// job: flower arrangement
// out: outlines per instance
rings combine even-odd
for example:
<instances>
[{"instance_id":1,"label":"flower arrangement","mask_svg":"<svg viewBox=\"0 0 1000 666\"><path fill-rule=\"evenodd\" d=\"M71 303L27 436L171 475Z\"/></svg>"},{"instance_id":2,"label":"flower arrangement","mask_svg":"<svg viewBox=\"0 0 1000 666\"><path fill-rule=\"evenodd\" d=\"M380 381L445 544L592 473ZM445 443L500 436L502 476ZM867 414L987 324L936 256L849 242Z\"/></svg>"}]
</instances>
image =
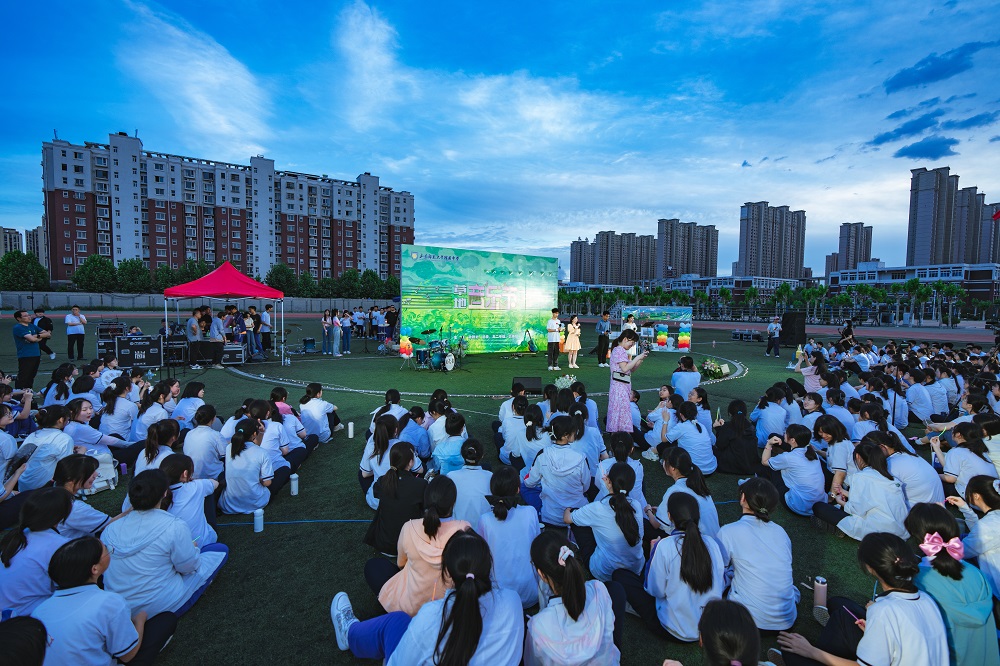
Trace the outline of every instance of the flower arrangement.
<instances>
[{"instance_id":1,"label":"flower arrangement","mask_svg":"<svg viewBox=\"0 0 1000 666\"><path fill-rule=\"evenodd\" d=\"M556 378L553 383L559 389L569 389L577 380L575 375L564 374Z\"/></svg>"},{"instance_id":2,"label":"flower arrangement","mask_svg":"<svg viewBox=\"0 0 1000 666\"><path fill-rule=\"evenodd\" d=\"M717 363L710 359L705 359L701 365L700 372L704 379L720 379L726 376L727 373L723 371L722 367Z\"/></svg>"}]
</instances>

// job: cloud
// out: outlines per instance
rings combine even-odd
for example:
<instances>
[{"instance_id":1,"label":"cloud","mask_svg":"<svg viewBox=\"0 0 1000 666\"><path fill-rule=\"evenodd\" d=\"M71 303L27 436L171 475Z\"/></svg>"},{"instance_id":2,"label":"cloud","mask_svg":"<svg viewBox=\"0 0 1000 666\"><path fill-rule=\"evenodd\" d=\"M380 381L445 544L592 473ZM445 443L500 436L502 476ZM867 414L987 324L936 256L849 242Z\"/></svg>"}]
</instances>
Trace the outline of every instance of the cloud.
<instances>
[{"instance_id":1,"label":"cloud","mask_svg":"<svg viewBox=\"0 0 1000 666\"><path fill-rule=\"evenodd\" d=\"M177 15L136 2L128 2L127 6L134 12L136 20L129 24L130 38L121 42L116 49L118 66L139 81L155 97L183 130L178 134L202 152L220 158L246 160L247 156L265 152L261 144L273 136L265 120L270 116L270 99L249 69L209 35L198 30Z\"/></svg>"},{"instance_id":2,"label":"cloud","mask_svg":"<svg viewBox=\"0 0 1000 666\"><path fill-rule=\"evenodd\" d=\"M936 160L944 157L958 155L952 148L960 143L957 139L939 136L931 136L909 145L903 147L896 151L893 156L897 158L906 158L918 160Z\"/></svg>"},{"instance_id":3,"label":"cloud","mask_svg":"<svg viewBox=\"0 0 1000 666\"><path fill-rule=\"evenodd\" d=\"M917 135L938 125L937 119L944 114L944 110L935 110L904 123L893 130L876 135L867 145L872 146L877 146L911 136Z\"/></svg>"},{"instance_id":4,"label":"cloud","mask_svg":"<svg viewBox=\"0 0 1000 666\"><path fill-rule=\"evenodd\" d=\"M978 93L972 92L974 93L970 93L959 95L953 95L947 98L943 103L951 103L955 101L966 99L970 99L976 97Z\"/></svg>"},{"instance_id":5,"label":"cloud","mask_svg":"<svg viewBox=\"0 0 1000 666\"><path fill-rule=\"evenodd\" d=\"M981 50L998 46L1000 42L970 42L960 46L941 55L933 53L918 61L914 66L903 69L884 81L883 86L888 95L911 87L921 87L934 82L945 80L973 68L972 56Z\"/></svg>"},{"instance_id":6,"label":"cloud","mask_svg":"<svg viewBox=\"0 0 1000 666\"><path fill-rule=\"evenodd\" d=\"M990 138L989 141L990 143L999 142L1000 142L1000 135L998 135Z\"/></svg>"},{"instance_id":7,"label":"cloud","mask_svg":"<svg viewBox=\"0 0 1000 666\"><path fill-rule=\"evenodd\" d=\"M819 159L814 162L815 164L819 164L827 162L836 159L836 155L831 155L824 158Z\"/></svg>"},{"instance_id":8,"label":"cloud","mask_svg":"<svg viewBox=\"0 0 1000 666\"><path fill-rule=\"evenodd\" d=\"M940 101L940 97L936 97L922 101L916 106L896 111L886 116L887 121L906 117L921 109L936 106ZM951 101L956 96L954 96L947 101Z\"/></svg>"},{"instance_id":9,"label":"cloud","mask_svg":"<svg viewBox=\"0 0 1000 666\"><path fill-rule=\"evenodd\" d=\"M950 120L941 123L941 129L968 129L988 126L994 124L1000 117L1000 111L996 111L991 113L983 113L961 120Z\"/></svg>"}]
</instances>

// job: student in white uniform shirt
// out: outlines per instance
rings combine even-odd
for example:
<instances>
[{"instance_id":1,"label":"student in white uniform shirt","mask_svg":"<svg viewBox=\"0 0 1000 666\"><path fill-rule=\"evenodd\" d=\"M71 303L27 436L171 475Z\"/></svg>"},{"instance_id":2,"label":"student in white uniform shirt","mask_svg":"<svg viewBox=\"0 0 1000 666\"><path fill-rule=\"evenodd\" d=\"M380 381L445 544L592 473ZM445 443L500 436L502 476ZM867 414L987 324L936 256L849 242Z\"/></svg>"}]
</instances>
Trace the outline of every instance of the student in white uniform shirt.
<instances>
[{"instance_id":1,"label":"student in white uniform shirt","mask_svg":"<svg viewBox=\"0 0 1000 666\"><path fill-rule=\"evenodd\" d=\"M933 409L932 418L933 421L935 416L939 419L946 418L950 411L947 388L936 380L936 373L933 369L929 368L925 372L925 378L923 385L930 397Z\"/></svg>"},{"instance_id":2,"label":"student in white uniform shirt","mask_svg":"<svg viewBox=\"0 0 1000 666\"><path fill-rule=\"evenodd\" d=\"M524 420L524 428L520 431L514 431L511 441L507 442L511 451L511 464L518 469L530 469L537 455L553 443L550 433L543 429L544 416L538 405L529 405L525 411Z\"/></svg>"},{"instance_id":3,"label":"student in white uniform shirt","mask_svg":"<svg viewBox=\"0 0 1000 666\"><path fill-rule=\"evenodd\" d=\"M975 476L967 484L965 497L951 496L947 497L947 503L960 509L970 532L963 537L964 555L966 559L977 558L978 566L988 580L995 599L1000 599L1000 480L985 476Z\"/></svg>"},{"instance_id":4,"label":"student in white uniform shirt","mask_svg":"<svg viewBox=\"0 0 1000 666\"><path fill-rule=\"evenodd\" d=\"M691 391L701 383L701 374L695 369L693 358L689 356L682 356L678 361L678 366L671 376L671 385L677 395L687 399Z\"/></svg>"},{"instance_id":5,"label":"student in white uniform shirt","mask_svg":"<svg viewBox=\"0 0 1000 666\"><path fill-rule=\"evenodd\" d=\"M825 402L824 407L827 415L832 416L838 419L844 427L849 436L852 431L857 421L854 415L846 407L846 396L840 389L832 388L825 393Z\"/></svg>"},{"instance_id":6,"label":"student in white uniform shirt","mask_svg":"<svg viewBox=\"0 0 1000 666\"><path fill-rule=\"evenodd\" d=\"M499 458L505 464L512 464L511 457L512 451L511 447L520 433L524 433L524 416L529 404L526 396L520 395L512 399L512 404L509 412L503 421L497 433L501 444L499 451ZM520 457L519 451L516 456Z\"/></svg>"},{"instance_id":7,"label":"student in white uniform shirt","mask_svg":"<svg viewBox=\"0 0 1000 666\"><path fill-rule=\"evenodd\" d=\"M103 392L101 397L104 404L99 429L103 433L121 438L124 442L128 440L132 427L133 422L138 416L138 406L126 398L130 387L127 379L115 379Z\"/></svg>"},{"instance_id":8,"label":"student in white uniform shirt","mask_svg":"<svg viewBox=\"0 0 1000 666\"><path fill-rule=\"evenodd\" d=\"M172 613L166 612L151 618L141 611L132 615L124 598L115 593L102 590L97 583L110 564L110 555L100 540L93 537L82 537L64 544L52 556L48 571L57 588L53 595L36 608L32 615L44 623L48 636L48 644L45 655L45 664L71 664L83 666L104 666L115 663L151 663L174 633L178 618Z\"/></svg>"},{"instance_id":9,"label":"student in white uniform shirt","mask_svg":"<svg viewBox=\"0 0 1000 666\"><path fill-rule=\"evenodd\" d=\"M63 487L42 488L30 495L22 506L18 525L6 532L0 542L0 608L13 610L15 616L28 615L53 592L52 582L47 573L50 560L54 552L69 540L57 533L57 527L69 517L72 509L72 497Z\"/></svg>"},{"instance_id":10,"label":"student in white uniform shirt","mask_svg":"<svg viewBox=\"0 0 1000 666\"><path fill-rule=\"evenodd\" d=\"M686 397L687 401L694 403L697 408L697 421L706 428L709 434L711 443L714 447L716 440L713 425L714 420L712 415L711 408L707 391L701 387L696 387L690 391ZM781 384L787 392L787 386Z\"/></svg>"},{"instance_id":11,"label":"student in white uniform shirt","mask_svg":"<svg viewBox=\"0 0 1000 666\"><path fill-rule=\"evenodd\" d=\"M725 586L725 568L720 547L714 539L703 537L698 528L700 517L697 500L685 493L674 493L667 504L671 522L678 527L668 536L652 542L647 576L644 583L642 576L633 572L619 569L614 572L613 579L624 587L628 603L653 632L659 634L665 632L678 641L689 642L698 641L698 623L704 607L711 599L721 599Z\"/></svg>"},{"instance_id":12,"label":"student in white uniform shirt","mask_svg":"<svg viewBox=\"0 0 1000 666\"><path fill-rule=\"evenodd\" d=\"M457 498L453 511L453 518L457 520L464 520L474 526L483 514L489 510L489 504L485 497L490 494L490 482L493 472L483 469L481 463L484 453L482 444L477 439L468 439L462 446L461 453L464 465L459 469L451 471L446 475L455 483L457 491Z\"/></svg>"},{"instance_id":13,"label":"student in white uniform shirt","mask_svg":"<svg viewBox=\"0 0 1000 666\"><path fill-rule=\"evenodd\" d=\"M344 429L337 414L337 406L324 399L322 385L318 383L311 383L306 386L304 395L300 399L300 418L308 433L316 436L321 443L329 441L332 437L332 433Z\"/></svg>"},{"instance_id":14,"label":"student in white uniform shirt","mask_svg":"<svg viewBox=\"0 0 1000 666\"><path fill-rule=\"evenodd\" d=\"M662 457L662 450L674 446L680 447L689 453L693 461L705 475L710 475L716 471L718 464L713 451L711 441L712 428L703 426L697 419L697 406L690 402L684 402L677 412L677 423L666 432L667 444L660 444L657 448ZM780 407L775 407L783 413Z\"/></svg>"},{"instance_id":15,"label":"student in white uniform shirt","mask_svg":"<svg viewBox=\"0 0 1000 666\"><path fill-rule=\"evenodd\" d=\"M205 386L202 382L192 381L185 386L182 395L171 414L171 418L178 421L183 429L189 429L193 427L192 423L194 415L199 407L205 404L204 396L205 394Z\"/></svg>"},{"instance_id":16,"label":"student in white uniform shirt","mask_svg":"<svg viewBox=\"0 0 1000 666\"><path fill-rule=\"evenodd\" d=\"M85 447L75 445L71 437L64 432L68 419L68 411L64 405L55 405L38 410L35 419L40 429L27 436L18 450L18 457L22 459L27 458L27 467L20 477L18 487L21 492L42 487L51 481L55 467L58 461L74 453L86 453Z\"/></svg>"},{"instance_id":17,"label":"student in white uniform shirt","mask_svg":"<svg viewBox=\"0 0 1000 666\"><path fill-rule=\"evenodd\" d=\"M598 581L587 580L573 545L562 536L551 532L546 532L534 539L531 548L531 558L540 578L552 596L541 603L539 612L529 619L524 645L524 666L580 666L594 664L617 666L620 662L621 625L624 618L617 618L615 604L606 585ZM612 583L621 604L620 614L624 615L624 595L619 585Z\"/></svg>"},{"instance_id":18,"label":"student in white uniform shirt","mask_svg":"<svg viewBox=\"0 0 1000 666\"><path fill-rule=\"evenodd\" d=\"M814 646L800 634L782 632L778 637L781 658L786 666L821 664L861 664L867 666L890 666L941 665L950 663L946 629L940 609L930 595L919 591L912 581L919 572L919 560L904 540L892 534L874 533L863 538L858 550L858 560L863 570L876 578L882 590L867 607L842 597L834 597L828 601L830 618ZM856 655L854 661L835 656L843 654Z\"/></svg>"},{"instance_id":19,"label":"student in white uniform shirt","mask_svg":"<svg viewBox=\"0 0 1000 666\"><path fill-rule=\"evenodd\" d=\"M99 464L96 458L86 455L74 454L58 461L53 479L55 486L65 488L74 497L70 515L58 527L59 535L71 539L87 536L95 536L110 523L123 517L124 512L113 518L91 506L85 501L75 498L80 491L90 489L96 477Z\"/></svg>"},{"instance_id":20,"label":"student in white uniform shirt","mask_svg":"<svg viewBox=\"0 0 1000 666\"><path fill-rule=\"evenodd\" d=\"M276 469L287 466L290 470L290 474L295 473L309 453L303 448L298 448L293 450L288 433L283 423L284 419L273 403L262 400L254 400L249 409L249 416L259 422L264 428L264 432L260 447L268 453L271 458L272 467Z\"/></svg>"},{"instance_id":21,"label":"student in white uniform shirt","mask_svg":"<svg viewBox=\"0 0 1000 666\"><path fill-rule=\"evenodd\" d=\"M64 405L71 399L70 384L71 379L69 370L61 367L54 370L50 380L47 385L43 388L42 393L44 398L42 407L46 407L57 404Z\"/></svg>"},{"instance_id":22,"label":"student in white uniform shirt","mask_svg":"<svg viewBox=\"0 0 1000 666\"><path fill-rule=\"evenodd\" d=\"M512 396L505 400L501 405L498 411L498 419L492 423L495 433L501 428L503 423L513 412L513 402L518 396L525 397L525 388L523 384L519 382L512 383L510 394Z\"/></svg>"},{"instance_id":23,"label":"student in white uniform shirt","mask_svg":"<svg viewBox=\"0 0 1000 666\"><path fill-rule=\"evenodd\" d=\"M645 564L642 545L643 529L642 520L643 506L628 497L635 483L635 474L633 469L625 463L615 463L602 481L610 493L605 499L595 501L575 510L567 507L564 512L563 522L574 527L573 534L586 560L592 575L599 580L607 582L615 570L624 569L640 575Z\"/></svg>"},{"instance_id":24,"label":"student in white uniform shirt","mask_svg":"<svg viewBox=\"0 0 1000 666\"><path fill-rule=\"evenodd\" d=\"M863 402L859 412L859 419L850 434L853 442L860 442L864 436L870 432L876 431L897 436L906 447L909 443L905 436L896 428L886 420L886 415L882 405L871 402Z\"/></svg>"},{"instance_id":25,"label":"student in white uniform shirt","mask_svg":"<svg viewBox=\"0 0 1000 666\"><path fill-rule=\"evenodd\" d=\"M169 390L165 385L157 384L148 391L140 404L137 416L133 422L131 431L128 440L132 442L138 442L146 439L148 430L153 424L163 420L170 419L170 415L163 406L169 395Z\"/></svg>"},{"instance_id":26,"label":"student in white uniform shirt","mask_svg":"<svg viewBox=\"0 0 1000 666\"><path fill-rule=\"evenodd\" d=\"M440 400L432 403L430 410L430 415L434 417L432 422L427 429L428 436L432 453L441 442L450 437L446 431L447 415L452 412L444 401ZM467 431L463 431L463 437L467 437Z\"/></svg>"},{"instance_id":27,"label":"student in white uniform shirt","mask_svg":"<svg viewBox=\"0 0 1000 666\"><path fill-rule=\"evenodd\" d=\"M570 387L577 401L585 403L588 415L586 423L587 427L591 427L599 430L599 417L597 402L587 396L585 384L578 381L573 383Z\"/></svg>"},{"instance_id":28,"label":"student in white uniform shirt","mask_svg":"<svg viewBox=\"0 0 1000 666\"><path fill-rule=\"evenodd\" d=\"M653 528L662 531L664 536L674 529L668 514L668 502L671 495L677 492L684 492L690 494L698 501L700 517L699 528L703 535L713 537L719 533L720 525L717 510L703 475L698 467L692 463L690 455L683 449L676 447L666 450L662 462L663 471L675 481L667 490L657 508L645 507L645 517Z\"/></svg>"},{"instance_id":29,"label":"student in white uniform shirt","mask_svg":"<svg viewBox=\"0 0 1000 666\"><path fill-rule=\"evenodd\" d=\"M813 432L814 439L824 441L826 445L826 454L827 478L830 494L835 494L844 488L849 486L853 476L858 470L854 460L853 453L855 447L842 423L834 417L829 415L825 415L817 419Z\"/></svg>"},{"instance_id":30,"label":"student in white uniform shirt","mask_svg":"<svg viewBox=\"0 0 1000 666\"><path fill-rule=\"evenodd\" d=\"M243 401L241 406L235 410L234 415L226 420L219 433L223 440L228 443L233 435L238 424L243 420L249 417L249 412L250 408L255 401L255 398L248 398Z\"/></svg>"},{"instance_id":31,"label":"student in white uniform shirt","mask_svg":"<svg viewBox=\"0 0 1000 666\"><path fill-rule=\"evenodd\" d=\"M388 414L394 417L398 421L402 416L406 414L407 410L399 404L401 399L400 392L396 389L388 389L385 394L385 404L372 412L373 417L368 430L373 431L375 424L379 417Z\"/></svg>"},{"instance_id":32,"label":"student in white uniform shirt","mask_svg":"<svg viewBox=\"0 0 1000 666\"><path fill-rule=\"evenodd\" d=\"M862 442L872 443L881 447L886 456L887 467L891 475L902 484L904 497L907 507L911 508L917 503L945 503L945 494L941 480L937 472L926 460L907 449L894 434L874 431L862 437Z\"/></svg>"},{"instance_id":33,"label":"student in white uniform shirt","mask_svg":"<svg viewBox=\"0 0 1000 666\"><path fill-rule=\"evenodd\" d=\"M491 580L492 560L488 544L471 529L467 528L452 535L442 552L442 565L450 588L444 598L425 603L412 619L400 610L363 622L357 621L346 593L338 592L330 606L339 649L351 651L355 657L365 659L384 659L386 666L407 666L411 664L467 664L471 666L516 666L521 662L524 636L523 611L515 590L496 588Z\"/></svg>"},{"instance_id":34,"label":"student in white uniform shirt","mask_svg":"<svg viewBox=\"0 0 1000 666\"><path fill-rule=\"evenodd\" d=\"M779 494L771 482L762 478L752 478L743 483L740 489L740 502L742 517L737 521L722 527L718 534L724 562L732 568L732 582L728 598L745 605L762 631L786 630L794 624L797 616L797 603L801 595L793 579L792 544L783 528L770 520L779 503Z\"/></svg>"},{"instance_id":35,"label":"student in white uniform shirt","mask_svg":"<svg viewBox=\"0 0 1000 666\"><path fill-rule=\"evenodd\" d=\"M168 378L158 382L167 386L169 393L169 397L163 405L167 412L172 415L177 405L177 401L181 393L182 388L180 382L175 378Z\"/></svg>"},{"instance_id":36,"label":"student in white uniform shirt","mask_svg":"<svg viewBox=\"0 0 1000 666\"><path fill-rule=\"evenodd\" d=\"M853 456L860 471L853 476L850 489L833 494L834 506L821 501L813 506L814 526L823 529L834 526L845 535L858 540L873 532L887 532L903 538L908 538L904 523L908 510L901 483L889 473L884 451L874 442L864 442L856 446Z\"/></svg>"},{"instance_id":37,"label":"student in white uniform shirt","mask_svg":"<svg viewBox=\"0 0 1000 666\"><path fill-rule=\"evenodd\" d=\"M643 489L644 479L644 469L641 462L630 457L634 450L634 442L628 433L618 432L611 434L608 452L612 455L599 463L597 477L599 481L608 475L610 468L616 463L624 463L629 465L633 470L636 476L636 480L633 488L628 497L644 508L648 505L645 498ZM602 482L598 484L598 493L594 500L601 500L609 494L606 484Z\"/></svg>"},{"instance_id":38,"label":"student in white uniform shirt","mask_svg":"<svg viewBox=\"0 0 1000 666\"><path fill-rule=\"evenodd\" d=\"M812 434L804 425L791 424L782 438L775 436L768 440L762 455L763 476L771 481L778 490L786 507L795 514L811 517L813 504L826 501L822 465L816 452L810 444Z\"/></svg>"},{"instance_id":39,"label":"student in white uniform shirt","mask_svg":"<svg viewBox=\"0 0 1000 666\"><path fill-rule=\"evenodd\" d=\"M608 457L603 437L598 429L587 425L588 411L585 404L577 401L570 409L570 417L576 422L576 433L571 447L585 456L592 476L592 485L588 496L592 496L597 490L599 467L599 462Z\"/></svg>"},{"instance_id":40,"label":"student in white uniform shirt","mask_svg":"<svg viewBox=\"0 0 1000 666\"><path fill-rule=\"evenodd\" d=\"M757 661L760 650L760 634L748 610L740 603L723 599L716 599L707 603L698 622L699 644L704 652L704 664L732 666L738 664L744 666L775 666L769 661ZM682 666L681 662L669 659L663 661L663 666Z\"/></svg>"},{"instance_id":41,"label":"student in white uniform shirt","mask_svg":"<svg viewBox=\"0 0 1000 666\"><path fill-rule=\"evenodd\" d=\"M92 405L95 411L99 411L103 406L100 395L95 389L94 379L89 376L82 376L74 381L72 388L71 399L82 398L88 400Z\"/></svg>"},{"instance_id":42,"label":"student in white uniform shirt","mask_svg":"<svg viewBox=\"0 0 1000 666\"><path fill-rule=\"evenodd\" d=\"M288 481L290 474L290 469L287 464L275 470L272 465L271 456L260 447L264 430L255 419L245 418L237 424L227 449L225 460L226 486L219 500L219 508L226 514L248 514L267 505Z\"/></svg>"},{"instance_id":43,"label":"student in white uniform shirt","mask_svg":"<svg viewBox=\"0 0 1000 666\"><path fill-rule=\"evenodd\" d=\"M377 421L372 435L367 442L360 459L358 478L365 495L366 501L372 509L378 509L379 500L374 497L373 488L374 483L390 469L391 463L389 452L393 445L399 441L395 436L398 426L395 417L387 414L380 417ZM422 471L418 459L413 466L416 472Z\"/></svg>"},{"instance_id":44,"label":"student in white uniform shirt","mask_svg":"<svg viewBox=\"0 0 1000 666\"><path fill-rule=\"evenodd\" d=\"M491 509L481 515L475 527L477 533L481 534L490 546L494 567L494 578L500 587L516 590L521 600L523 608L528 608L538 603L538 580L531 564L530 553L531 543L540 533L538 512L532 507L521 503L518 494L520 479L516 469L510 466L501 466L490 478L490 493L486 498Z\"/></svg>"},{"instance_id":45,"label":"student in white uniform shirt","mask_svg":"<svg viewBox=\"0 0 1000 666\"><path fill-rule=\"evenodd\" d=\"M133 613L143 611L152 616L168 610L181 617L197 601L228 559L228 549L224 544L213 543L199 548L194 545L192 533L184 521L159 508L162 501L169 493L167 475L159 469L151 469L134 476L130 483L128 495L134 511L107 527L101 537L112 556L111 563L104 577L105 588L124 597Z\"/></svg>"},{"instance_id":46,"label":"student in white uniform shirt","mask_svg":"<svg viewBox=\"0 0 1000 666\"><path fill-rule=\"evenodd\" d=\"M183 443L183 453L192 459L194 466L192 478L218 480L224 471L224 460L226 453L226 444L220 435L212 426L216 419L216 410L214 406L206 404L198 408L193 418L192 429L188 431Z\"/></svg>"},{"instance_id":47,"label":"student in white uniform shirt","mask_svg":"<svg viewBox=\"0 0 1000 666\"><path fill-rule=\"evenodd\" d=\"M914 368L907 371L904 375L902 384L905 388L906 401L909 407L911 423L923 423L930 420L931 416L934 412L933 404L930 394L923 385L925 374L920 368Z\"/></svg>"},{"instance_id":48,"label":"student in white uniform shirt","mask_svg":"<svg viewBox=\"0 0 1000 666\"><path fill-rule=\"evenodd\" d=\"M531 489L541 485L541 522L558 529L562 527L565 508L578 508L587 504L585 493L589 490L592 482L592 476L584 456L570 447L575 437L576 425L573 419L567 416L561 416L552 420L551 425L553 444L536 456L528 474L524 478L524 484Z\"/></svg>"},{"instance_id":49,"label":"student in white uniform shirt","mask_svg":"<svg viewBox=\"0 0 1000 666\"><path fill-rule=\"evenodd\" d=\"M178 442L180 431L180 425L171 419L166 419L154 424L148 431L143 452L138 456L132 476L148 469L157 469L162 461L169 455L175 452L175 447L179 452L183 448Z\"/></svg>"},{"instance_id":50,"label":"student in white uniform shirt","mask_svg":"<svg viewBox=\"0 0 1000 666\"><path fill-rule=\"evenodd\" d=\"M199 548L217 542L218 538L214 528L216 505L214 498L205 503L208 498L212 498L219 485L217 481L210 479L192 479L194 464L190 457L183 454L172 454L161 463L160 468L166 475L170 486L169 498L160 506L169 513L183 520L191 531L195 543Z\"/></svg>"},{"instance_id":51,"label":"student in white uniform shirt","mask_svg":"<svg viewBox=\"0 0 1000 666\"><path fill-rule=\"evenodd\" d=\"M785 399L785 392L772 386L767 389L764 395L750 414L750 421L754 423L758 441L758 447L762 449L770 435L784 432L788 422L788 414L781 405Z\"/></svg>"},{"instance_id":52,"label":"student in white uniform shirt","mask_svg":"<svg viewBox=\"0 0 1000 666\"><path fill-rule=\"evenodd\" d=\"M122 446L122 441L114 437L105 434L89 425L94 415L94 409L90 401L82 398L75 398L66 405L69 419L64 429L64 433L71 437L75 444L86 448L89 452L100 453L111 453L110 447L118 447Z\"/></svg>"},{"instance_id":53,"label":"student in white uniform shirt","mask_svg":"<svg viewBox=\"0 0 1000 666\"><path fill-rule=\"evenodd\" d=\"M983 439L984 431L978 423L969 422L960 424L953 429L952 438L955 445L944 455L940 438L935 436L930 441L932 451L944 470L939 477L945 484L945 493L949 495L956 494L963 497L969 479L978 475L983 475L997 478L997 470L987 453L988 449ZM954 491L949 487L953 484Z\"/></svg>"}]
</instances>

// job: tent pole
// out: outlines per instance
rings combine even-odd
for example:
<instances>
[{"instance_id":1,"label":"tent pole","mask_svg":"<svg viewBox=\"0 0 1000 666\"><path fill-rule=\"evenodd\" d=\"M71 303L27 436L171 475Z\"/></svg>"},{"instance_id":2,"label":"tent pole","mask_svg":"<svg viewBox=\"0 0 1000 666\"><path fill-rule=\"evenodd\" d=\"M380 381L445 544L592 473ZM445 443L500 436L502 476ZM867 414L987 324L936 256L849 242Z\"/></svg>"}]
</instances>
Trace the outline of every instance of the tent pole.
<instances>
[{"instance_id":1,"label":"tent pole","mask_svg":"<svg viewBox=\"0 0 1000 666\"><path fill-rule=\"evenodd\" d=\"M284 367L285 363L285 359L286 349L287 345L285 336L286 336L285 322L284 309L284 302L282 298L281 303L281 325L282 345L281 362Z\"/></svg>"}]
</instances>

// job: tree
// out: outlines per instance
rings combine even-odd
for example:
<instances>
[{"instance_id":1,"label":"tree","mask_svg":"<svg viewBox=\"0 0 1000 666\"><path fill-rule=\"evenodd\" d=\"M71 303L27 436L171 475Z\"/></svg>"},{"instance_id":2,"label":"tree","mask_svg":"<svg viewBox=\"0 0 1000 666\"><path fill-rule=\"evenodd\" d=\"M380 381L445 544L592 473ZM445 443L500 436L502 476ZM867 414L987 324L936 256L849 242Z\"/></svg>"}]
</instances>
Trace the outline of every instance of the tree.
<instances>
[{"instance_id":1,"label":"tree","mask_svg":"<svg viewBox=\"0 0 1000 666\"><path fill-rule=\"evenodd\" d=\"M361 286L361 297L371 299L377 299L381 297L383 292L383 281L375 271L371 269L366 269L361 276L360 280Z\"/></svg>"},{"instance_id":2,"label":"tree","mask_svg":"<svg viewBox=\"0 0 1000 666\"><path fill-rule=\"evenodd\" d=\"M944 291L946 284L943 280L939 279L931 284L933 291L932 316L932 320L938 320L939 326L941 325L940 317L943 308L938 305L942 303L944 296Z\"/></svg>"},{"instance_id":3,"label":"tree","mask_svg":"<svg viewBox=\"0 0 1000 666\"><path fill-rule=\"evenodd\" d=\"M96 292L110 292L116 288L117 278L117 271L112 261L99 255L91 255L77 268L72 277L73 282L81 291Z\"/></svg>"},{"instance_id":4,"label":"tree","mask_svg":"<svg viewBox=\"0 0 1000 666\"><path fill-rule=\"evenodd\" d=\"M896 283L889 286L889 292L892 296L895 302L895 323L898 327L900 319L900 310L905 290L903 285Z\"/></svg>"},{"instance_id":5,"label":"tree","mask_svg":"<svg viewBox=\"0 0 1000 666\"><path fill-rule=\"evenodd\" d=\"M319 280L317 284L318 297L328 299L337 298L339 294L337 280L329 277L324 277Z\"/></svg>"},{"instance_id":6,"label":"tree","mask_svg":"<svg viewBox=\"0 0 1000 666\"><path fill-rule=\"evenodd\" d=\"M5 253L0 259L0 290L19 290L44 291L49 289L49 275L33 253L24 253L18 250Z\"/></svg>"},{"instance_id":7,"label":"tree","mask_svg":"<svg viewBox=\"0 0 1000 666\"><path fill-rule=\"evenodd\" d=\"M400 296L400 282L394 275L390 274L383 283L383 297L389 299L395 298Z\"/></svg>"},{"instance_id":8,"label":"tree","mask_svg":"<svg viewBox=\"0 0 1000 666\"><path fill-rule=\"evenodd\" d=\"M922 326L926 303L933 298L934 292L931 286L925 285L921 285L914 293L914 299L918 305L919 323Z\"/></svg>"},{"instance_id":9,"label":"tree","mask_svg":"<svg viewBox=\"0 0 1000 666\"><path fill-rule=\"evenodd\" d=\"M776 300L783 304L783 310L787 308L788 301L791 296L793 291L789 282L784 282L779 285L774 294Z\"/></svg>"},{"instance_id":10,"label":"tree","mask_svg":"<svg viewBox=\"0 0 1000 666\"><path fill-rule=\"evenodd\" d=\"M174 278L178 284L181 284L195 280L204 276L211 272L214 269L203 260L197 260L188 259L176 270Z\"/></svg>"},{"instance_id":11,"label":"tree","mask_svg":"<svg viewBox=\"0 0 1000 666\"><path fill-rule=\"evenodd\" d=\"M955 327L955 320L953 316L955 301L962 299L966 296L966 291L960 285L953 283L948 283L943 288L941 294L947 302L948 308L948 327Z\"/></svg>"},{"instance_id":12,"label":"tree","mask_svg":"<svg viewBox=\"0 0 1000 666\"><path fill-rule=\"evenodd\" d=\"M287 296L294 296L299 286L299 281L292 269L287 265L283 263L275 263L269 270L264 280L265 284L281 291Z\"/></svg>"},{"instance_id":13,"label":"tree","mask_svg":"<svg viewBox=\"0 0 1000 666\"><path fill-rule=\"evenodd\" d=\"M117 288L119 292L131 294L150 293L152 286L152 277L150 271L139 258L122 260L117 267Z\"/></svg>"},{"instance_id":14,"label":"tree","mask_svg":"<svg viewBox=\"0 0 1000 666\"><path fill-rule=\"evenodd\" d=\"M319 295L319 292L315 278L310 272L304 271L299 277L297 286L294 295L305 298L313 298Z\"/></svg>"},{"instance_id":15,"label":"tree","mask_svg":"<svg viewBox=\"0 0 1000 666\"><path fill-rule=\"evenodd\" d=\"M727 310L733 298L732 291L726 287L721 287L718 292L718 296L720 300L723 304L725 310Z\"/></svg>"},{"instance_id":16,"label":"tree","mask_svg":"<svg viewBox=\"0 0 1000 666\"><path fill-rule=\"evenodd\" d=\"M339 297L352 299L361 297L361 286L360 275L356 269L349 269L342 272L337 281L337 293Z\"/></svg>"},{"instance_id":17,"label":"tree","mask_svg":"<svg viewBox=\"0 0 1000 666\"><path fill-rule=\"evenodd\" d=\"M152 281L152 287L154 291L160 292L167 288L180 283L173 269L167 263L158 266L153 274Z\"/></svg>"},{"instance_id":18,"label":"tree","mask_svg":"<svg viewBox=\"0 0 1000 666\"><path fill-rule=\"evenodd\" d=\"M759 289L754 286L749 286L744 292L744 303L749 306L752 311L755 307L759 296Z\"/></svg>"},{"instance_id":19,"label":"tree","mask_svg":"<svg viewBox=\"0 0 1000 666\"><path fill-rule=\"evenodd\" d=\"M911 325L913 319L916 318L916 309L917 293L921 286L920 280L915 277L905 281L903 288L910 300Z\"/></svg>"}]
</instances>

